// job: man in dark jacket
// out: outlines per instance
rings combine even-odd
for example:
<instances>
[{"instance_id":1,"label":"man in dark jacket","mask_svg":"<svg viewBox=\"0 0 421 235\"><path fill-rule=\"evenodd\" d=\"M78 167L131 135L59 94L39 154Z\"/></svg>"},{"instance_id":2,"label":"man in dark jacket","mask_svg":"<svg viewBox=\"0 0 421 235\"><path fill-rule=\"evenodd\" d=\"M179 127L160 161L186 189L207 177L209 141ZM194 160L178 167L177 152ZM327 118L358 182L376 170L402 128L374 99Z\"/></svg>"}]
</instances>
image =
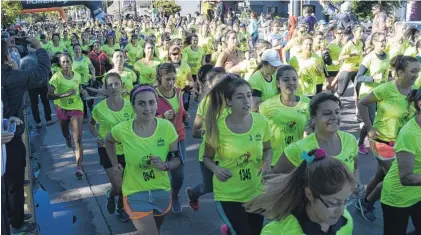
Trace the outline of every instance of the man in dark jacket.
<instances>
[{"instance_id":1,"label":"man in dark jacket","mask_svg":"<svg viewBox=\"0 0 421 235\"><path fill-rule=\"evenodd\" d=\"M38 61L38 67L25 71L20 71L12 67L7 41L1 40L1 73L2 95L2 100L4 107L4 119L13 116L17 117L23 121L23 101L24 93L29 89L45 86L48 84L48 76L50 71L51 65L50 59L47 51L43 48L38 40L31 38L28 41L32 48L36 48L36 54ZM24 175L26 163L26 151L25 146L22 140L22 135L24 131L25 125L17 125L14 138L6 145L7 156L10 156L6 162L6 168L5 179L7 194L7 198L9 206L9 214L11 217L12 233L30 232L36 229L36 225L24 222Z\"/></svg>"}]
</instances>

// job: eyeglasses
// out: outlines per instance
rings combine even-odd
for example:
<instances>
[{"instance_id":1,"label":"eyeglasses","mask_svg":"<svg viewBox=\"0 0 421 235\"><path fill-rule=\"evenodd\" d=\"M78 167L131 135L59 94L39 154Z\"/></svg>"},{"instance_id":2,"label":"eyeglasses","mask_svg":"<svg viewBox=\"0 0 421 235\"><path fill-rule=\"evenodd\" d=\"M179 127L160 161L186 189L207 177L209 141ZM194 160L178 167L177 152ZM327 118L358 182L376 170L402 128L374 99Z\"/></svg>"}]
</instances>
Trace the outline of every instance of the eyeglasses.
<instances>
[{"instance_id":1,"label":"eyeglasses","mask_svg":"<svg viewBox=\"0 0 421 235\"><path fill-rule=\"evenodd\" d=\"M333 209L338 208L343 206L347 206L351 201L352 199L350 197L348 198L343 202L335 204L332 204L328 203L323 199L319 196L314 196L322 202L327 209Z\"/></svg>"}]
</instances>

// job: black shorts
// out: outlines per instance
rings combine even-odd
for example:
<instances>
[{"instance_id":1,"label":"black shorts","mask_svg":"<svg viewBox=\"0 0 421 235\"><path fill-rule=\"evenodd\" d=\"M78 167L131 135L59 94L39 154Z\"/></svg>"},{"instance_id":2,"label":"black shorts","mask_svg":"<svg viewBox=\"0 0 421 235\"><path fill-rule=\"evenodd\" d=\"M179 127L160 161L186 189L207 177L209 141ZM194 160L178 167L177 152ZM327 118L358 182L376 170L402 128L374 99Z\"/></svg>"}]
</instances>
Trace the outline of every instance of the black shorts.
<instances>
[{"instance_id":1,"label":"black shorts","mask_svg":"<svg viewBox=\"0 0 421 235\"><path fill-rule=\"evenodd\" d=\"M112 164L109 158L105 147L98 147L98 153L100 157L100 165L101 165L105 168L103 169L108 169L112 167ZM117 157L118 163L120 163L125 169L125 160L124 155L117 155Z\"/></svg>"}]
</instances>

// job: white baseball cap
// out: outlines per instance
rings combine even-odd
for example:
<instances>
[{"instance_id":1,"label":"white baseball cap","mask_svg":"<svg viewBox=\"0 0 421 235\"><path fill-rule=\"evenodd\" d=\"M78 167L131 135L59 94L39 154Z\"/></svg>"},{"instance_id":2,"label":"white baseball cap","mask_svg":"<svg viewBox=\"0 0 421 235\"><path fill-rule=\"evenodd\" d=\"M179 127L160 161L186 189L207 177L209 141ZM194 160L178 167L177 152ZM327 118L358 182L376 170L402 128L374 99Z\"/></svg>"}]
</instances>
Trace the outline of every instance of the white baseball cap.
<instances>
[{"instance_id":1,"label":"white baseball cap","mask_svg":"<svg viewBox=\"0 0 421 235\"><path fill-rule=\"evenodd\" d=\"M261 57L262 62L263 61L267 61L270 64L275 67L279 67L282 65L283 65L280 58L278 51L277 51L274 49L268 49L264 51Z\"/></svg>"}]
</instances>

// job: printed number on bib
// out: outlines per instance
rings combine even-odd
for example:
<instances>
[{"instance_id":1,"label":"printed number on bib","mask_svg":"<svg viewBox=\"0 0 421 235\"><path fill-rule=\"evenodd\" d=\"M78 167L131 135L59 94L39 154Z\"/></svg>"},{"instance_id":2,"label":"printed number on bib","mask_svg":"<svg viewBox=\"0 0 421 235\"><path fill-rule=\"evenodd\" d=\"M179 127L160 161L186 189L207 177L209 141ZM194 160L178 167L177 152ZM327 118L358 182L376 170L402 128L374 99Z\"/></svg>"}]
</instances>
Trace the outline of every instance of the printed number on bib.
<instances>
[{"instance_id":1,"label":"printed number on bib","mask_svg":"<svg viewBox=\"0 0 421 235\"><path fill-rule=\"evenodd\" d=\"M150 180L155 179L155 177L154 170L149 170L151 171L147 171L143 172L143 177L145 181L146 182Z\"/></svg>"},{"instance_id":2,"label":"printed number on bib","mask_svg":"<svg viewBox=\"0 0 421 235\"><path fill-rule=\"evenodd\" d=\"M250 169L241 169L239 170L240 180L242 181L251 180L251 176L252 178L251 174Z\"/></svg>"},{"instance_id":3,"label":"printed number on bib","mask_svg":"<svg viewBox=\"0 0 421 235\"><path fill-rule=\"evenodd\" d=\"M285 136L285 141L286 145L290 145L293 141L293 136L287 136L286 138Z\"/></svg>"},{"instance_id":4,"label":"printed number on bib","mask_svg":"<svg viewBox=\"0 0 421 235\"><path fill-rule=\"evenodd\" d=\"M73 98L69 98L68 101L68 103L69 105L74 104L74 99Z\"/></svg>"}]
</instances>

